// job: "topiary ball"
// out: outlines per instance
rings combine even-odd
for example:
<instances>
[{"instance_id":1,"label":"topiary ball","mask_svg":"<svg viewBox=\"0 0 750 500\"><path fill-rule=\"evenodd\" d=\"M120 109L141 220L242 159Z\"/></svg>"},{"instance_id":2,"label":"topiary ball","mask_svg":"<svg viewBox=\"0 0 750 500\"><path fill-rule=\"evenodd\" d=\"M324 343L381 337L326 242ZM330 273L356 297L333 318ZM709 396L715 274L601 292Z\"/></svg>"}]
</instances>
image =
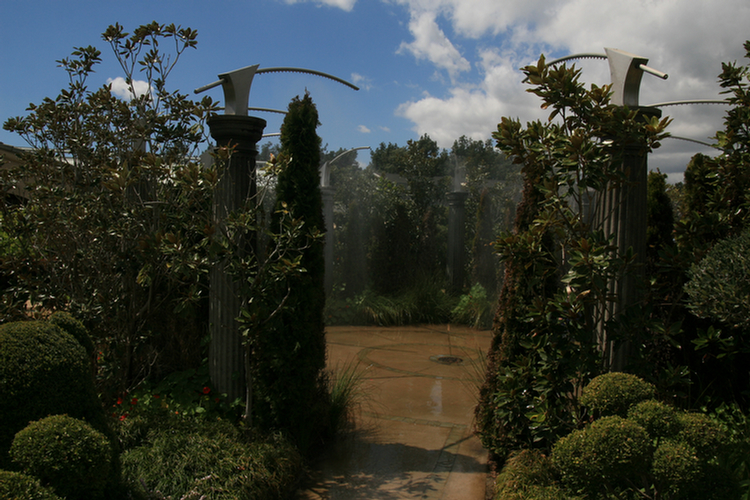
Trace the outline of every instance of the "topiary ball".
<instances>
[{"instance_id":1,"label":"topiary ball","mask_svg":"<svg viewBox=\"0 0 750 500\"><path fill-rule=\"evenodd\" d=\"M726 434L721 426L706 415L701 413L683 412L678 415L678 421L680 428L680 438L694 448L702 459L709 460L716 457L721 451L727 442L727 438Z\"/></svg>"},{"instance_id":2,"label":"topiary ball","mask_svg":"<svg viewBox=\"0 0 750 500\"><path fill-rule=\"evenodd\" d=\"M584 389L580 399L580 403L602 416L611 416L615 415L625 417L630 407L644 400L653 399L655 392L655 387L634 375L620 372L611 372L594 378Z\"/></svg>"},{"instance_id":3,"label":"topiary ball","mask_svg":"<svg viewBox=\"0 0 750 500\"><path fill-rule=\"evenodd\" d=\"M43 485L52 487L56 492L69 500L102 498L105 487L110 477L112 465L112 449L108 439L85 422L65 415L55 415L33 422L16 434L10 450L11 459L24 473L38 478Z\"/></svg>"},{"instance_id":4,"label":"topiary ball","mask_svg":"<svg viewBox=\"0 0 750 500\"><path fill-rule=\"evenodd\" d=\"M677 411L673 407L653 399L640 402L628 410L628 418L643 427L652 438L671 438L676 436L680 430Z\"/></svg>"},{"instance_id":5,"label":"topiary ball","mask_svg":"<svg viewBox=\"0 0 750 500\"><path fill-rule=\"evenodd\" d=\"M665 440L658 446L653 455L652 470L653 478L661 495L673 498L681 498L684 493L692 490L702 477L701 464L695 449L686 443L669 440Z\"/></svg>"},{"instance_id":6,"label":"topiary ball","mask_svg":"<svg viewBox=\"0 0 750 500\"><path fill-rule=\"evenodd\" d=\"M0 399L2 406L0 413L0 468L8 462L8 449L16 433L28 425L30 421L41 419L50 415L66 413L73 417L84 419L98 430L114 437L108 427L104 412L95 390L89 358L85 350L75 338L53 323L44 321L11 322L0 326Z\"/></svg>"},{"instance_id":7,"label":"topiary ball","mask_svg":"<svg viewBox=\"0 0 750 500\"><path fill-rule=\"evenodd\" d=\"M651 439L643 428L634 422L617 416L602 417L583 429L576 431L562 438L553 446L551 457L554 466L558 471L563 482L575 490L585 490L593 494L608 486L619 486L625 484L627 479L636 478L647 472L651 453Z\"/></svg>"},{"instance_id":8,"label":"topiary ball","mask_svg":"<svg viewBox=\"0 0 750 500\"><path fill-rule=\"evenodd\" d=\"M95 347L85 326L78 320L68 313L63 311L56 311L48 319L48 321L58 326L71 335L83 346L90 358L93 358L95 353Z\"/></svg>"},{"instance_id":9,"label":"topiary ball","mask_svg":"<svg viewBox=\"0 0 750 500\"><path fill-rule=\"evenodd\" d=\"M42 486L37 479L21 473L0 470L0 498L4 499L21 500L63 500L50 489Z\"/></svg>"}]
</instances>

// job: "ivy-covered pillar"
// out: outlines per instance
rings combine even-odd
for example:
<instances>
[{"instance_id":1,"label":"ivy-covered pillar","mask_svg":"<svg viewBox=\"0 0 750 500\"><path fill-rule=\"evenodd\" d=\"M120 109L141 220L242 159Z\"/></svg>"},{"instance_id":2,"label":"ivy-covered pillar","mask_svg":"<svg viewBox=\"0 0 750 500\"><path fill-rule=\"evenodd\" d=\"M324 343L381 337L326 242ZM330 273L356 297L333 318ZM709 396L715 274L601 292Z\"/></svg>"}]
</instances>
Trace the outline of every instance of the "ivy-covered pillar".
<instances>
[{"instance_id":1,"label":"ivy-covered pillar","mask_svg":"<svg viewBox=\"0 0 750 500\"><path fill-rule=\"evenodd\" d=\"M221 263L210 270L209 315L211 341L209 349L209 371L212 383L220 393L226 393L230 401L245 398L245 379L243 341L237 320L243 300L239 288L225 268L228 263ZM236 115L215 115L208 120L210 131L218 147L228 147L232 152L227 163L224 167L214 195L212 217L217 232L221 231L227 215L245 207L248 200L256 195L255 166L257 151L256 144L262 137L266 121L256 117ZM253 234L243 244L247 251L254 251L257 237Z\"/></svg>"},{"instance_id":2,"label":"ivy-covered pillar","mask_svg":"<svg viewBox=\"0 0 750 500\"><path fill-rule=\"evenodd\" d=\"M613 332L606 331L605 325L609 319L615 318L624 313L631 307L637 307L643 302L646 258L646 237L648 221L647 193L648 175L647 157L648 151L641 144L624 144L622 148L622 161L620 167L622 175L622 183L614 189L609 189L599 193L600 199L599 212L602 216L598 224L606 236L614 236L614 242L622 257L632 248L633 261L629 272L619 280L611 285L610 291L616 299L608 304L600 330L600 345L612 371L621 371L625 369L631 345L625 341L616 342L613 338ZM661 117L661 109L647 107L638 107L639 119L644 120L654 117Z\"/></svg>"}]
</instances>

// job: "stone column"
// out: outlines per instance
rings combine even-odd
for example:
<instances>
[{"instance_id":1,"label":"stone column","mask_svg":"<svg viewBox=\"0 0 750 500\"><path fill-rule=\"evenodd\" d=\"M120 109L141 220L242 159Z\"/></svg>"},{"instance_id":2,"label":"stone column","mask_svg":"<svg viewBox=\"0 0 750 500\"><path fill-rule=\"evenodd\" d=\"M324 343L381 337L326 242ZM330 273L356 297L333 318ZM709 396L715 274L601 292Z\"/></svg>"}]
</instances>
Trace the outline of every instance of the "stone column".
<instances>
[{"instance_id":1,"label":"stone column","mask_svg":"<svg viewBox=\"0 0 750 500\"><path fill-rule=\"evenodd\" d=\"M326 228L324 254L325 264L325 274L324 281L326 294L330 294L333 287L333 272L334 250L334 235L333 212L335 187L327 186L321 186L321 194L323 205L323 214Z\"/></svg>"},{"instance_id":2,"label":"stone column","mask_svg":"<svg viewBox=\"0 0 750 500\"><path fill-rule=\"evenodd\" d=\"M447 276L449 284L454 291L462 291L465 279L465 247L464 243L465 227L465 202L468 196L468 192L456 191L447 194L447 199L449 208L448 229L447 260Z\"/></svg>"},{"instance_id":3,"label":"stone column","mask_svg":"<svg viewBox=\"0 0 750 500\"><path fill-rule=\"evenodd\" d=\"M211 341L209 351L209 371L212 383L220 393L226 393L230 401L245 398L245 378L243 342L236 319L239 315L242 302L238 285L225 270L226 263L221 263L210 270L209 315ZM256 195L255 164L257 153L256 145L262 136L267 121L256 117L232 115L216 115L207 120L211 134L219 147L231 147L233 152L229 161L222 172L213 200L213 221L217 231L221 231L227 215L244 207L248 199ZM240 242L240 247L252 252L256 245L256 235L248 235L248 241Z\"/></svg>"},{"instance_id":4,"label":"stone column","mask_svg":"<svg viewBox=\"0 0 750 500\"><path fill-rule=\"evenodd\" d=\"M612 371L623 371L626 365L630 347L628 342L614 343L611 333L604 328L607 320L617 317L631 307L637 307L642 303L644 290L647 222L647 181L648 177L647 152L639 145L629 144L624 146L621 170L624 175L624 183L616 188L598 193L598 225L607 236L613 235L619 252L623 255L632 247L635 260L634 266L630 272L619 281L610 284L610 290L617 299L608 304L599 327L600 346ZM638 110L641 117L661 116L661 110L656 108L640 107Z\"/></svg>"}]
</instances>

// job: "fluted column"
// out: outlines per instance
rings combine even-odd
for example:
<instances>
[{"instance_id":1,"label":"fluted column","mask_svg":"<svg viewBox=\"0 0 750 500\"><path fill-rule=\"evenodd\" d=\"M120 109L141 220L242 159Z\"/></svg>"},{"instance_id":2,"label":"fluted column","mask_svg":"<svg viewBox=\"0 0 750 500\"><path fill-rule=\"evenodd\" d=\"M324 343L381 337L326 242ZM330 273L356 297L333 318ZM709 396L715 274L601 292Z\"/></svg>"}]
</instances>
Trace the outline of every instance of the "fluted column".
<instances>
[{"instance_id":1,"label":"fluted column","mask_svg":"<svg viewBox=\"0 0 750 500\"><path fill-rule=\"evenodd\" d=\"M465 216L465 203L468 196L468 192L456 191L447 194L449 210L448 227L447 262L447 276L450 285L454 291L458 291L462 290L465 279L465 247L464 243L466 214Z\"/></svg>"},{"instance_id":2,"label":"fluted column","mask_svg":"<svg viewBox=\"0 0 750 500\"><path fill-rule=\"evenodd\" d=\"M223 262L210 270L209 314L211 341L209 351L209 373L216 390L227 394L230 401L245 398L245 365L243 344L237 321L242 303L239 286L226 271L227 262ZM219 147L230 147L233 151L218 183L213 202L213 220L218 232L222 230L227 215L245 207L247 200L256 195L255 165L257 154L256 146L266 125L266 121L257 117L230 115L216 115L207 120L211 134ZM256 235L247 235L247 240L237 243L247 251L255 251Z\"/></svg>"}]
</instances>

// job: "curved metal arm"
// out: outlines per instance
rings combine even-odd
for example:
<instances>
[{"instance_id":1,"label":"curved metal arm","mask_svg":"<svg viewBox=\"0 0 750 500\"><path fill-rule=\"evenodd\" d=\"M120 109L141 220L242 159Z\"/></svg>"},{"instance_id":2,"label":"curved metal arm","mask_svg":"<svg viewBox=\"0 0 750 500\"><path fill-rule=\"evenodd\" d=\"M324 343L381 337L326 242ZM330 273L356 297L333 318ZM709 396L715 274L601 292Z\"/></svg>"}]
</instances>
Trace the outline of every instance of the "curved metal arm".
<instances>
[{"instance_id":1,"label":"curved metal arm","mask_svg":"<svg viewBox=\"0 0 750 500\"><path fill-rule=\"evenodd\" d=\"M728 100L721 100L699 99L690 100L672 101L657 103L647 105L650 107L658 107L678 105L701 104L722 104L729 105L732 103Z\"/></svg>"},{"instance_id":2,"label":"curved metal arm","mask_svg":"<svg viewBox=\"0 0 750 500\"><path fill-rule=\"evenodd\" d=\"M310 74L333 80L356 90L360 90L356 86L342 79L326 73L302 68L280 67L259 69L259 65L252 65L219 75L219 80L198 88L193 92L197 94L221 85L224 91L225 103L225 114L247 116L249 95L255 74L282 72L293 72ZM270 111L262 108L253 108L265 111Z\"/></svg>"},{"instance_id":3,"label":"curved metal arm","mask_svg":"<svg viewBox=\"0 0 750 500\"><path fill-rule=\"evenodd\" d=\"M315 75L335 81L351 88L357 92L360 88L347 81L332 75L318 71L309 69L288 67L274 67L272 68L267 68L259 69L256 74L280 72L289 72L309 74Z\"/></svg>"},{"instance_id":4,"label":"curved metal arm","mask_svg":"<svg viewBox=\"0 0 750 500\"><path fill-rule=\"evenodd\" d=\"M331 160L326 162L320 166L321 183L321 187L328 187L330 184L330 168L332 164L340 158L351 152L359 150L368 149L372 149L368 146L363 147L356 147L343 152Z\"/></svg>"},{"instance_id":5,"label":"curved metal arm","mask_svg":"<svg viewBox=\"0 0 750 500\"><path fill-rule=\"evenodd\" d=\"M546 65L554 65L572 59L582 59L586 58L607 59L609 63L613 93L612 100L613 104L635 107L639 106L638 97L641 79L644 72L648 73L663 79L668 79L667 74L646 65L648 59L617 49L605 48L605 54L589 53L574 54L550 61Z\"/></svg>"}]
</instances>

